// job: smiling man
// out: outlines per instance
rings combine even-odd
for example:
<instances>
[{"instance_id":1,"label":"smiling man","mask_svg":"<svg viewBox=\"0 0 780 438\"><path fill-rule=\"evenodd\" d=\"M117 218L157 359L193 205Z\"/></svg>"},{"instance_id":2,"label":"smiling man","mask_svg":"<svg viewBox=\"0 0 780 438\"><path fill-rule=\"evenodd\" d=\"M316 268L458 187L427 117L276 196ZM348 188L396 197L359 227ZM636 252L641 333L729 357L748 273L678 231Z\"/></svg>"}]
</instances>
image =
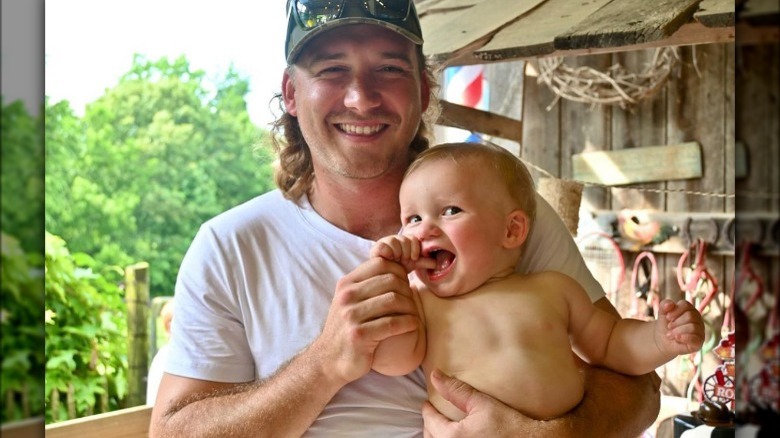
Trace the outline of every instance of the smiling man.
<instances>
[{"instance_id":1,"label":"smiling man","mask_svg":"<svg viewBox=\"0 0 780 438\"><path fill-rule=\"evenodd\" d=\"M657 382L650 377L630 378L584 365L587 394L582 404L560 419L539 423L445 375L432 380L442 394L467 414L459 423L451 422L426 404L425 379L420 369L404 376L387 376L371 371L375 350L381 341L418 330L420 322L405 269L398 263L368 256L374 240L400 229L398 195L405 169L416 155L429 146L424 114L432 105L433 78L422 54L422 34L413 2L406 0L288 0L288 33L284 52L289 67L283 72L281 97L285 111L276 123L279 163L275 178L279 189L259 196L204 223L182 262L175 293L177 304L170 355L152 417L151 436L337 436L418 437L426 429L429 436L582 436L637 435L654 420L658 407ZM536 224L527 243L528 255L517 269L523 273L557 269L577 279L597 304L613 310L584 264L568 231L549 206L541 200Z\"/></svg>"}]
</instances>

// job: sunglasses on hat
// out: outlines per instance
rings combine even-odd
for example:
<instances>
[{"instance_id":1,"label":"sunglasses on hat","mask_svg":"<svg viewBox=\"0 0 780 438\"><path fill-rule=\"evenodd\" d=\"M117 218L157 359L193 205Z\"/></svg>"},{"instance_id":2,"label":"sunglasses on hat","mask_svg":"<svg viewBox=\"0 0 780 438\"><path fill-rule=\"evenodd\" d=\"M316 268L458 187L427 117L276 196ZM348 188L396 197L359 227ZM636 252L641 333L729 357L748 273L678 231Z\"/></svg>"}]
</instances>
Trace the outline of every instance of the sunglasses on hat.
<instances>
[{"instance_id":1,"label":"sunglasses on hat","mask_svg":"<svg viewBox=\"0 0 780 438\"><path fill-rule=\"evenodd\" d=\"M285 53L288 64L292 64L306 42L322 31L343 25L352 24L371 24L384 26L406 37L418 46L423 42L421 30L415 7L411 0L288 0L287 12L288 24Z\"/></svg>"}]
</instances>

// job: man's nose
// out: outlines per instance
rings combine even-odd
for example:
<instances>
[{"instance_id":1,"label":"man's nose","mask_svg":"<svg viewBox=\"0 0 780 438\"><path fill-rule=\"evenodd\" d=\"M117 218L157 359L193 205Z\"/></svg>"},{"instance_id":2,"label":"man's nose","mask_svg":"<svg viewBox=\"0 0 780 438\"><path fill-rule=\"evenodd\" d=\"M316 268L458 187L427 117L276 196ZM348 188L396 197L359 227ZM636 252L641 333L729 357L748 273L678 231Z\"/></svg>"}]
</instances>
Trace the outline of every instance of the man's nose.
<instances>
[{"instance_id":1,"label":"man's nose","mask_svg":"<svg viewBox=\"0 0 780 438\"><path fill-rule=\"evenodd\" d=\"M345 97L345 106L359 112L364 112L380 106L380 95L376 81L370 74L360 74L354 76L353 80L349 83Z\"/></svg>"}]
</instances>

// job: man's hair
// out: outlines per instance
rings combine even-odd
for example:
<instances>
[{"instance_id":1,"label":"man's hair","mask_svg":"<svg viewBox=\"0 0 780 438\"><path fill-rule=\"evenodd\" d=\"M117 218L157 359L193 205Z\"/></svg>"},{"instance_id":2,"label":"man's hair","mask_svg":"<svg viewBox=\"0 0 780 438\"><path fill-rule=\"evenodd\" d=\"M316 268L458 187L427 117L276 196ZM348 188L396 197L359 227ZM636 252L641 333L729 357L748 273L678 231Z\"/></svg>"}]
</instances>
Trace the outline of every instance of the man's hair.
<instances>
[{"instance_id":1,"label":"man's hair","mask_svg":"<svg viewBox=\"0 0 780 438\"><path fill-rule=\"evenodd\" d=\"M289 114L285 109L281 94L277 94L273 99L278 99L281 116L277 117L272 126L271 137L274 150L277 155L274 171L274 177L276 185L287 199L298 201L304 194L308 194L315 177L312 162L311 151L303 136L297 118ZM438 82L435 77L434 68L427 61L420 46L417 46L417 56L422 75L426 76L430 86L430 103L421 120L416 134L410 145L409 152L409 163L421 152L428 149L432 134L428 127L434 123L439 114L439 105L436 97L438 92ZM295 66L288 66L292 70Z\"/></svg>"},{"instance_id":2,"label":"man's hair","mask_svg":"<svg viewBox=\"0 0 780 438\"><path fill-rule=\"evenodd\" d=\"M491 144L469 143L446 143L431 147L418 155L406 171L405 177L413 173L426 163L448 159L463 166L464 171L468 171L470 166L479 165L488 166L499 177L517 208L525 212L529 219L529 230L534 222L536 211L536 193L533 180L529 171L520 159L509 151L497 145Z\"/></svg>"}]
</instances>

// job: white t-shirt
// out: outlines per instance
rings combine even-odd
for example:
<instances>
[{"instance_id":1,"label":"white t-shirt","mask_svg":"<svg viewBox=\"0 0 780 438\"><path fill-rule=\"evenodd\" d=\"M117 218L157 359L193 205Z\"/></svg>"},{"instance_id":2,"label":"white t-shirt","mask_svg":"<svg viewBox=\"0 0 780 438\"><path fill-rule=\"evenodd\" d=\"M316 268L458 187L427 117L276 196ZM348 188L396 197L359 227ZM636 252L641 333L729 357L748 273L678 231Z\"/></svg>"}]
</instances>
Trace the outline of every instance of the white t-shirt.
<instances>
[{"instance_id":1,"label":"white t-shirt","mask_svg":"<svg viewBox=\"0 0 780 438\"><path fill-rule=\"evenodd\" d=\"M373 242L351 234L326 221L312 207L305 196L298 204L285 200L280 191L276 190L255 198L208 221L199 230L182 262L176 286L177 316L173 321L167 373L198 379L223 382L243 382L268 377L320 334L338 280L366 260ZM418 370L406 376L390 377L372 372L345 387L331 400L305 436L407 437L422 436L421 404L427 397L423 373ZM525 246L519 272L558 270L580 280L594 301L604 296L602 289L589 272L565 226L546 202L539 199L536 224Z\"/></svg>"},{"instance_id":2,"label":"white t-shirt","mask_svg":"<svg viewBox=\"0 0 780 438\"><path fill-rule=\"evenodd\" d=\"M167 360L169 348L168 343L159 349L152 360L147 376L147 383L146 404L152 407L155 403L156 397L162 377L164 371L164 367Z\"/></svg>"}]
</instances>

